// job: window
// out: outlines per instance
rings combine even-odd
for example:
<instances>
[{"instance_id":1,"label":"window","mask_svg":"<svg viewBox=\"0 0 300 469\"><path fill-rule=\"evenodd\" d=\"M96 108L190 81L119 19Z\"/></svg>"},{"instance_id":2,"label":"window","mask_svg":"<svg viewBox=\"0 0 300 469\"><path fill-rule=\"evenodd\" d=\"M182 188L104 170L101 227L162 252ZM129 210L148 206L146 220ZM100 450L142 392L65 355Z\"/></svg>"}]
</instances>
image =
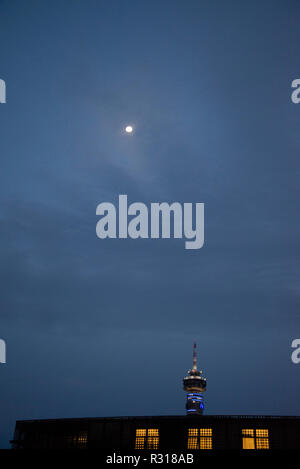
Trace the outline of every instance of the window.
<instances>
[{"instance_id":1,"label":"window","mask_svg":"<svg viewBox=\"0 0 300 469\"><path fill-rule=\"evenodd\" d=\"M87 432L85 431L83 432L81 432L76 435L67 435L65 438L66 443L66 447L71 448L85 449L87 446Z\"/></svg>"},{"instance_id":2,"label":"window","mask_svg":"<svg viewBox=\"0 0 300 469\"><path fill-rule=\"evenodd\" d=\"M212 429L210 428L192 428L188 429L188 439L187 448L190 449L212 449Z\"/></svg>"},{"instance_id":3,"label":"window","mask_svg":"<svg viewBox=\"0 0 300 469\"><path fill-rule=\"evenodd\" d=\"M150 428L148 429L136 429L135 449L158 449L159 441L159 429Z\"/></svg>"},{"instance_id":4,"label":"window","mask_svg":"<svg viewBox=\"0 0 300 469\"><path fill-rule=\"evenodd\" d=\"M243 447L243 449L269 449L269 437L268 430L266 429L242 429Z\"/></svg>"},{"instance_id":5,"label":"window","mask_svg":"<svg viewBox=\"0 0 300 469\"><path fill-rule=\"evenodd\" d=\"M82 449L87 447L87 432L82 432L78 434L77 441L77 448L78 448Z\"/></svg>"}]
</instances>

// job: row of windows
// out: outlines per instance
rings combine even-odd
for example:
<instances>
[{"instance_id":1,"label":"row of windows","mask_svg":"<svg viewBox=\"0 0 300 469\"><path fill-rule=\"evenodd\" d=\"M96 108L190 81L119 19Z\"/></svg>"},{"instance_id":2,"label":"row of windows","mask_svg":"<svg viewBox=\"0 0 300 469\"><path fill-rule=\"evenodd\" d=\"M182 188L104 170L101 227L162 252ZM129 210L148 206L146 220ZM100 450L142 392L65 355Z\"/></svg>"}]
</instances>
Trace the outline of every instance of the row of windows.
<instances>
[{"instance_id":1,"label":"row of windows","mask_svg":"<svg viewBox=\"0 0 300 469\"><path fill-rule=\"evenodd\" d=\"M191 450L212 449L213 447L213 435L212 428L189 428L187 436L187 449ZM242 429L242 445L243 449L269 449L269 434L268 429ZM146 449L151 450L155 450L159 448L159 429L155 428L140 428L136 430L135 449L140 450ZM66 436L66 440L68 448L81 448L83 449L87 447L87 432L80 432L79 434Z\"/></svg>"},{"instance_id":2,"label":"row of windows","mask_svg":"<svg viewBox=\"0 0 300 469\"><path fill-rule=\"evenodd\" d=\"M242 429L242 439L243 449L269 449L269 434L268 429ZM202 449L213 449L212 438L212 428L188 428L187 443L187 449L193 450ZM135 449L147 449L149 450L158 449L159 443L159 429L151 428L147 429L136 429Z\"/></svg>"}]
</instances>

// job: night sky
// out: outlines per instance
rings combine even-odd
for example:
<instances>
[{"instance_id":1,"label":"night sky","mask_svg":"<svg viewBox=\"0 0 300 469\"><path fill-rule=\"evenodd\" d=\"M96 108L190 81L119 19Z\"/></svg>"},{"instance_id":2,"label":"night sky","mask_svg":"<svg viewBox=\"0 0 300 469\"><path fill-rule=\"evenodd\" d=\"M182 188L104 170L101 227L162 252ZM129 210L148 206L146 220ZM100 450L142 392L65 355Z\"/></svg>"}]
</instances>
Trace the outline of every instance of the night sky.
<instances>
[{"instance_id":1,"label":"night sky","mask_svg":"<svg viewBox=\"0 0 300 469\"><path fill-rule=\"evenodd\" d=\"M299 60L300 26L300 2L295 0L269 1L155 0L129 1L63 0L1 0L0 5L0 76L7 85L7 104L0 104L0 337L7 343L7 363L0 365L0 447L9 447L16 419L185 414L185 397L181 380L192 364L192 341L197 340L199 365L207 379L206 414L249 414L300 415L300 366L291 362L291 341L300 336L299 320L300 228L299 216L300 136L300 106L291 102L291 81L300 77ZM96 235L96 206L102 202L117 203L119 194L127 194L129 202L205 202L205 244L201 250L185 250L183 240L98 239ZM134 135L124 135L121 130L128 124L134 124Z\"/></svg>"}]
</instances>

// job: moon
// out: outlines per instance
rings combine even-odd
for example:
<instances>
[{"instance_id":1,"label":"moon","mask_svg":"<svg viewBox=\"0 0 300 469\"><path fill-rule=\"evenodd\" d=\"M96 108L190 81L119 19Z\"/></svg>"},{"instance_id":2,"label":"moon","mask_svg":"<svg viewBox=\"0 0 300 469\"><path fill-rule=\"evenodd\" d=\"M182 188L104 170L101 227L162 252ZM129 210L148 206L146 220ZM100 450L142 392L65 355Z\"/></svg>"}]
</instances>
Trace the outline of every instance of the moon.
<instances>
[{"instance_id":1,"label":"moon","mask_svg":"<svg viewBox=\"0 0 300 469\"><path fill-rule=\"evenodd\" d=\"M133 132L133 127L130 125L129 125L125 127L125 132L129 134Z\"/></svg>"}]
</instances>

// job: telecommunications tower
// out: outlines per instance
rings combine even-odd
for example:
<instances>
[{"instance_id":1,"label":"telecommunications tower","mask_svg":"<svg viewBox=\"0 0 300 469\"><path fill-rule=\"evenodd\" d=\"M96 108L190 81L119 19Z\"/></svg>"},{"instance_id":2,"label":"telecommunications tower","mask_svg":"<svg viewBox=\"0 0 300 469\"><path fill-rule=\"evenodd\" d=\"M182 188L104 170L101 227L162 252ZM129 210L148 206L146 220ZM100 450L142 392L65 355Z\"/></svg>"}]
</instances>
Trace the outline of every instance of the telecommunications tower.
<instances>
[{"instance_id":1,"label":"telecommunications tower","mask_svg":"<svg viewBox=\"0 0 300 469\"><path fill-rule=\"evenodd\" d=\"M202 415L204 408L203 397L202 393L206 391L206 379L202 375L202 371L198 371L197 368L196 343L194 343L193 350L193 369L188 371L188 375L183 379L183 385L184 389L187 393L186 406L187 415Z\"/></svg>"}]
</instances>

